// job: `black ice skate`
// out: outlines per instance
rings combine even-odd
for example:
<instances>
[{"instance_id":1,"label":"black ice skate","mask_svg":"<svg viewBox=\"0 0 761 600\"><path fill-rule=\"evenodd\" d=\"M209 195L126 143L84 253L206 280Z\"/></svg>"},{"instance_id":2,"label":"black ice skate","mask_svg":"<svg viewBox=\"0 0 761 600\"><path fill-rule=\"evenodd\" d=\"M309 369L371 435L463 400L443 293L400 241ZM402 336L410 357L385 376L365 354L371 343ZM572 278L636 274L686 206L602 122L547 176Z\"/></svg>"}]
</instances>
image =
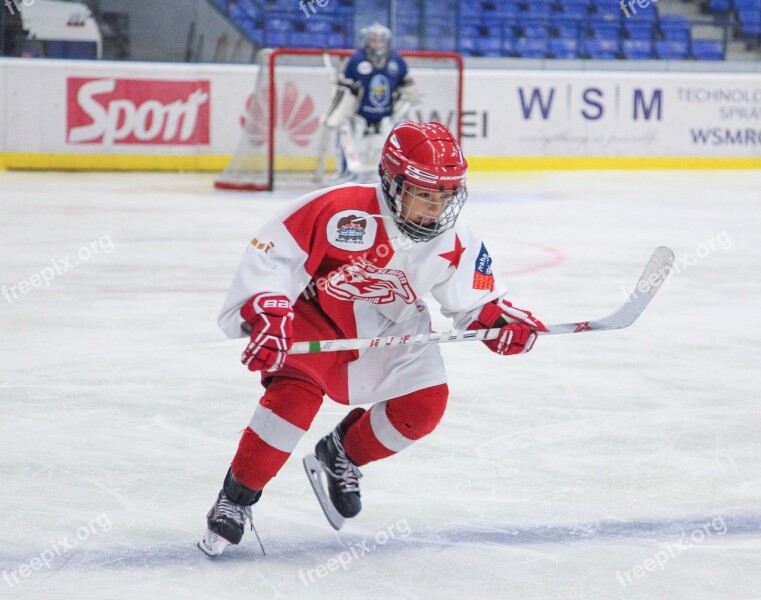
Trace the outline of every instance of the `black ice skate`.
<instances>
[{"instance_id":1,"label":"black ice skate","mask_svg":"<svg viewBox=\"0 0 761 600\"><path fill-rule=\"evenodd\" d=\"M246 520L253 526L251 506L259 499L261 493L247 488L236 480L229 469L222 489L219 493L217 500L210 510L207 515L207 529L203 537L198 543L198 548L210 557L217 556L223 552L227 546L231 544L236 545L240 543L245 529Z\"/></svg>"},{"instance_id":2,"label":"black ice skate","mask_svg":"<svg viewBox=\"0 0 761 600\"><path fill-rule=\"evenodd\" d=\"M358 481L362 476L357 466L348 457L343 447L343 442L348 428L364 414L364 409L358 408L350 412L336 428L336 429L318 442L315 449L315 454L306 456L303 460L304 467L315 494L331 526L337 530L343 526L345 519L354 517L361 511L361 501ZM327 483L327 494L325 489Z\"/></svg>"}]
</instances>

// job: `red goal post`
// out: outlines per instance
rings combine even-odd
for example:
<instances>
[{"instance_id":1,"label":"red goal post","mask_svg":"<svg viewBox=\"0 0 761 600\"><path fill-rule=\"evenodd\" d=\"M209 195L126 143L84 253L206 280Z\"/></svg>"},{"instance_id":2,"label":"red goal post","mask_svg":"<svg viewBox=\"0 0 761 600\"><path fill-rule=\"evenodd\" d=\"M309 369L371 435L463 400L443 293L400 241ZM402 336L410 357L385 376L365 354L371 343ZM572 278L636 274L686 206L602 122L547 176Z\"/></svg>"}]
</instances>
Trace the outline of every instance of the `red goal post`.
<instances>
[{"instance_id":1,"label":"red goal post","mask_svg":"<svg viewBox=\"0 0 761 600\"><path fill-rule=\"evenodd\" d=\"M303 173L314 172L319 152L321 129L319 118L328 108L336 78L344 60L357 51L352 49L324 49L279 48L261 50L255 87L247 102L241 119L242 131L238 147L229 165L215 182L215 188L248 191L272 191L279 173ZM400 51L420 94L420 103L411 110L410 118L423 121L436 120L444 122L461 140L463 89L463 61L460 54L452 52Z\"/></svg>"}]
</instances>

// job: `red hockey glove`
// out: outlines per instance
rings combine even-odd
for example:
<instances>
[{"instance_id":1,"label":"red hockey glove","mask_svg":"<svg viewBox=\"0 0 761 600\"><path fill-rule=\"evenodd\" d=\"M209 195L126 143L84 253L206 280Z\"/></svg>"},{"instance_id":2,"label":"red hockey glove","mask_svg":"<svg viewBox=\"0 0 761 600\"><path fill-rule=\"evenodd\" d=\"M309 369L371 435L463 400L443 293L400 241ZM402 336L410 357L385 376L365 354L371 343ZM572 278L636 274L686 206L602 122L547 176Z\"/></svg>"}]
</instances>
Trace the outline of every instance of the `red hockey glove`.
<instances>
[{"instance_id":1,"label":"red hockey glove","mask_svg":"<svg viewBox=\"0 0 761 600\"><path fill-rule=\"evenodd\" d=\"M294 314L291 303L285 295L274 293L260 293L249 299L240 309L240 313L245 322L251 327L251 340L242 355L241 361L252 371L262 370L273 371L282 367L285 361L287 350L292 346L292 323Z\"/></svg>"},{"instance_id":2,"label":"red hockey glove","mask_svg":"<svg viewBox=\"0 0 761 600\"><path fill-rule=\"evenodd\" d=\"M547 331L546 327L528 311L513 307L511 303L503 298L484 305L477 319L468 326L468 330L479 329L490 329L500 327L501 331L498 337L494 340L484 341L489 349L501 355L522 354L530 351L537 337L536 331Z\"/></svg>"}]
</instances>

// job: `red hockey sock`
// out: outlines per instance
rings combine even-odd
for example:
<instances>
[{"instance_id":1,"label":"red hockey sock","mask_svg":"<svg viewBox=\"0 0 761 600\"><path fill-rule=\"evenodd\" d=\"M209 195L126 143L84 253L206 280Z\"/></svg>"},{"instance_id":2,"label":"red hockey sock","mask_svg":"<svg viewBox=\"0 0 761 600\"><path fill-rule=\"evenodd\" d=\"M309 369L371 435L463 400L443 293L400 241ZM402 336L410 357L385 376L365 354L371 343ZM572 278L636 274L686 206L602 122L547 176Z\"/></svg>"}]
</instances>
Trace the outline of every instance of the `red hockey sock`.
<instances>
[{"instance_id":1,"label":"red hockey sock","mask_svg":"<svg viewBox=\"0 0 761 600\"><path fill-rule=\"evenodd\" d=\"M274 477L287 460L301 437L309 428L322 403L323 395L320 388L304 380L285 378L275 378L268 387L255 410L248 427L244 431L231 466L235 478L247 487L259 491Z\"/></svg>"},{"instance_id":2,"label":"red hockey sock","mask_svg":"<svg viewBox=\"0 0 761 600\"><path fill-rule=\"evenodd\" d=\"M447 384L441 384L376 404L348 429L344 442L344 448L349 458L358 466L393 455L433 431L442 418L446 405L448 394Z\"/></svg>"}]
</instances>

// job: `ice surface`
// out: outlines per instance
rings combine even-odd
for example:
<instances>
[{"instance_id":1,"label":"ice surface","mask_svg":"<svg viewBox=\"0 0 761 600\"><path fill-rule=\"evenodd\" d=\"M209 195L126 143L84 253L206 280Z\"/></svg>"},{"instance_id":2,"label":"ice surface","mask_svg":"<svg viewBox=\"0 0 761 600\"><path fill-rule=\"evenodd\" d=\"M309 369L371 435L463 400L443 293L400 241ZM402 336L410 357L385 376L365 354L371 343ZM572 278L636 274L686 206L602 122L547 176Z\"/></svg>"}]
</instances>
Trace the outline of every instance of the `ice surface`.
<instances>
[{"instance_id":1,"label":"ice surface","mask_svg":"<svg viewBox=\"0 0 761 600\"><path fill-rule=\"evenodd\" d=\"M262 557L253 534L213 562L194 548L232 455L261 392L258 380L239 364L241 342L227 341L215 325L216 315L242 252L259 224L292 193L246 194L214 192L208 175L0 173L0 332L0 597L37 598L589 598L761 598L761 401L757 370L761 362L761 172L624 172L505 175L474 174L464 217L485 238L497 269L508 278L515 303L554 323L602 317L621 304L655 246L669 245L677 254L676 272L631 330L542 338L529 356L497 357L476 342L442 346L449 366L451 396L447 413L436 433L396 457L364 467L362 514L337 534L327 524L303 474L300 458L347 410L329 400L279 476L268 487L253 513L268 556Z\"/></svg>"}]
</instances>

